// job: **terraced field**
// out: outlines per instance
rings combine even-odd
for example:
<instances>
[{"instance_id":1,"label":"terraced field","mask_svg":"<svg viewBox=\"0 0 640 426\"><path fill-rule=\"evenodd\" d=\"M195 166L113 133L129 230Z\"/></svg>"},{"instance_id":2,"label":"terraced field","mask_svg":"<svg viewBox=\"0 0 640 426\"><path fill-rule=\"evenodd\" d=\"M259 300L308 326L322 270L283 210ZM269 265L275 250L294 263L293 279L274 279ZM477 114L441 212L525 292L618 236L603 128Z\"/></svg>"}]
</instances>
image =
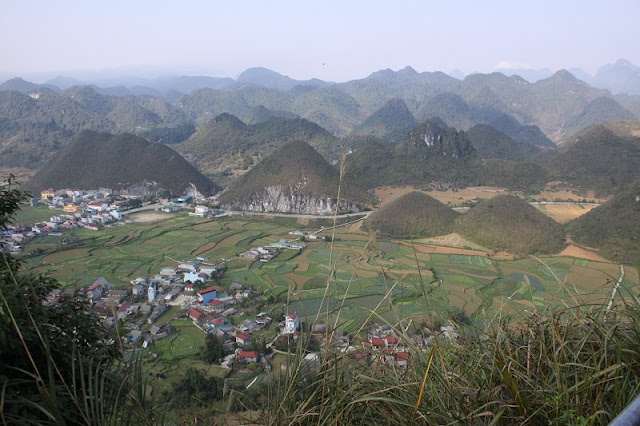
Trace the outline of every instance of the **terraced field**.
<instances>
[{"instance_id":1,"label":"terraced field","mask_svg":"<svg viewBox=\"0 0 640 426\"><path fill-rule=\"evenodd\" d=\"M61 244L61 237L38 238L27 246L25 259L28 267L39 272L47 271L65 284L84 288L100 275L125 288L135 276L157 274L162 267L171 266L200 254L207 256L213 264L226 259L228 268L220 284L225 287L235 282L252 287L266 299L276 298L272 308L281 309L283 300L290 300L288 310L306 316L326 315L327 305L331 319L341 324L345 330L356 330L365 321L381 317L392 321L408 319L423 321L434 313L446 317L462 313L471 317L496 309L509 312L538 309L548 304L597 302L607 299L619 275L619 266L589 255L568 256L566 252L559 256L517 259L501 254L491 256L477 247L448 247L422 241L411 242L378 238L375 243L357 227L350 226L337 229L333 246L325 241L307 242L304 251L284 250L272 261L264 263L236 256L250 247L290 238L289 229L280 223L204 219L177 215L166 220L152 223L137 223L105 229L97 232L78 229L64 235L76 238L73 244ZM640 289L638 274L633 267L627 267L621 293L638 295Z\"/></svg>"}]
</instances>

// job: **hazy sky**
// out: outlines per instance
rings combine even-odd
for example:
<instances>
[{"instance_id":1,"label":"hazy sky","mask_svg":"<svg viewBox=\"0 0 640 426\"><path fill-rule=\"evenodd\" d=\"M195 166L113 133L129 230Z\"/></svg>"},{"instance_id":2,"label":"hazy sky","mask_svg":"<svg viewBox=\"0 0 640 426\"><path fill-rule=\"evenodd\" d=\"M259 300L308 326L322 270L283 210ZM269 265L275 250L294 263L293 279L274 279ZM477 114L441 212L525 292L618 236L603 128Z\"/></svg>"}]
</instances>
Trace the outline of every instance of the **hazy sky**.
<instances>
[{"instance_id":1,"label":"hazy sky","mask_svg":"<svg viewBox=\"0 0 640 426\"><path fill-rule=\"evenodd\" d=\"M374 71L386 68L399 69L409 65L420 71L453 70L489 72L498 67L549 68L553 69L579 67L593 73L598 66L624 58L640 66L640 0L560 0L494 1L488 0L360 1L196 0L167 1L161 0L0 0L0 75L7 78L18 75L43 78L58 74L81 76L76 72L112 71L123 73L167 74L171 73L235 77L247 67L263 66L298 79L315 77L326 80L341 81L364 77Z\"/></svg>"}]
</instances>

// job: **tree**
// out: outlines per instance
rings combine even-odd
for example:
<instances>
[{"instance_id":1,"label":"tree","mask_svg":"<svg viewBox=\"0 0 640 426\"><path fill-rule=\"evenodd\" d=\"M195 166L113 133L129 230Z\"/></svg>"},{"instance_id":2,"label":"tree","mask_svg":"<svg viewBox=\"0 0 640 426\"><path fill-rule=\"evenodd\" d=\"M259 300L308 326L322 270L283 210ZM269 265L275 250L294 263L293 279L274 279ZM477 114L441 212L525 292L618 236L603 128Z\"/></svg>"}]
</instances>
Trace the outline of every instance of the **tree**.
<instances>
[{"instance_id":1,"label":"tree","mask_svg":"<svg viewBox=\"0 0 640 426\"><path fill-rule=\"evenodd\" d=\"M222 344L215 334L208 333L205 340L205 344L202 349L200 356L202 360L208 363L214 363L220 361L224 356L224 350Z\"/></svg>"},{"instance_id":2,"label":"tree","mask_svg":"<svg viewBox=\"0 0 640 426\"><path fill-rule=\"evenodd\" d=\"M176 406L182 407L192 405L197 402L206 403L222 399L223 393L224 383L222 379L215 377L207 377L193 367L188 367L183 376L177 383L173 385L171 394L165 394L166 398L171 398Z\"/></svg>"},{"instance_id":3,"label":"tree","mask_svg":"<svg viewBox=\"0 0 640 426\"><path fill-rule=\"evenodd\" d=\"M37 275L24 272L20 261L0 249L0 385L3 391L3 397L0 401L0 411L3 423L92 423L87 404L89 400L78 396L90 374L100 374L104 377L114 372L107 367L115 360L116 353L113 346L105 344L107 335L98 318L89 313L84 302L71 298L64 299L53 305L44 303L48 294L60 286L57 281L44 274ZM0 230L8 225L19 209L19 204L28 198L29 194L16 189L11 176L4 184L0 184ZM105 380L105 408L115 393L109 393L110 380Z\"/></svg>"}]
</instances>

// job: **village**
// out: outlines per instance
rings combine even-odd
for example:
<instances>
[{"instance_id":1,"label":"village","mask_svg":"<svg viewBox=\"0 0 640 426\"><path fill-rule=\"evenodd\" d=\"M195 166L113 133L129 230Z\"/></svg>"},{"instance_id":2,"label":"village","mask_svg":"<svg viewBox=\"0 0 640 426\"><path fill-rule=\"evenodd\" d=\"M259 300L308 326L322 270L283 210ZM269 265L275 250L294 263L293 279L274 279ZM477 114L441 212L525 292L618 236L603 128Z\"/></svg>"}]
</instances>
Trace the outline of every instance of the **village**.
<instances>
[{"instance_id":1,"label":"village","mask_svg":"<svg viewBox=\"0 0 640 426\"><path fill-rule=\"evenodd\" d=\"M28 225L22 224L10 224L4 229L0 230L0 241L5 252L18 253L22 252L26 243L39 236L52 235L60 235L61 231L80 228L96 231L106 226L111 226L115 223L122 223L123 217L122 212L141 205L142 201L136 198L128 199L124 198L116 200L103 192L89 192L74 190L55 191L51 189L41 191L40 198L32 197L29 204L34 207L42 203L48 205L51 210L63 211L61 213L53 214L49 219Z\"/></svg>"},{"instance_id":2,"label":"village","mask_svg":"<svg viewBox=\"0 0 640 426\"><path fill-rule=\"evenodd\" d=\"M225 356L214 364L228 369L233 365L259 365L266 371L271 371L270 358L277 353L286 353L293 350L302 333L306 333L305 340L307 353L304 361L315 366L329 347L351 353L355 360L402 368L407 368L408 354L406 346L389 325L372 324L366 336L350 336L338 330L328 333L324 324L309 324L297 312L283 312L276 316L258 310L266 305L261 295L249 286L236 282L223 289L218 283L227 269L225 262L209 263L206 257L198 256L194 259L181 262L175 267L164 267L155 276L140 276L130 281L130 288L121 288L103 277L99 277L88 287L78 290L72 287L53 290L44 303L52 305L64 302L65 298L73 298L85 301L90 310L98 316L108 328L118 327L123 345L133 349L152 350L154 343L179 331L172 326L172 319L187 318L201 331L203 343L207 334L213 334L221 345ZM278 255L278 249L302 250L305 244L280 241L273 247L256 247L248 251L254 259L265 262ZM413 342L417 347L429 345L431 341L416 335ZM163 321L157 321L165 314L171 317ZM445 338L453 331L443 329ZM238 256L247 257L246 251Z\"/></svg>"},{"instance_id":3,"label":"village","mask_svg":"<svg viewBox=\"0 0 640 426\"><path fill-rule=\"evenodd\" d=\"M132 280L130 289L119 288L102 277L98 277L91 286L78 291L70 287L53 291L46 300L49 305L59 303L66 297L80 298L88 303L90 310L100 317L108 327L120 326L123 344L131 348L151 349L153 343L177 332L171 324L173 318L187 318L202 331L203 343L207 334L213 334L221 344L225 356L214 364L229 369L233 363L248 366L252 364L260 365L265 371L271 371L270 359L273 355L294 350L295 343L305 332L306 352L305 362L312 366L318 364L323 354L330 348L349 353L357 361L406 369L409 361L408 348L392 327L386 324L371 324L365 336L348 336L337 329L328 334L325 324L309 324L295 312L284 312L278 316L257 311L264 303L259 293L237 281L225 288L216 284L227 269L225 263L209 264L203 256L172 267L162 268L159 274L150 277L140 276ZM428 338L418 335L412 337L412 344L419 348L430 346L436 334L453 341L458 337L451 326L445 326ZM157 320L173 307L170 320L157 324ZM275 332L275 338L265 341L267 328ZM256 253L268 253L263 247L255 248ZM278 255L271 248L270 255Z\"/></svg>"},{"instance_id":4,"label":"village","mask_svg":"<svg viewBox=\"0 0 640 426\"><path fill-rule=\"evenodd\" d=\"M204 256L197 256L193 259L180 262L174 267L163 267L158 274L151 276L139 276L132 280L128 288L111 283L104 277L97 277L90 286L80 289L69 287L53 290L44 303L52 305L64 302L66 297L86 301L89 310L100 317L109 330L118 327L123 345L132 349L152 350L154 343L179 331L172 324L173 318L188 318L202 333L203 343L207 334L213 334L221 344L224 356L214 364L227 369L234 365L259 365L265 371L271 371L270 358L277 353L286 353L293 350L302 333L306 333L306 361L310 366L317 365L324 352L331 348L350 353L355 360L406 369L409 359L407 349L389 325L372 324L365 336L350 336L337 330L327 333L325 324L308 324L295 312L288 312L288 307L276 316L259 310L266 305L263 297L250 286L235 281L225 289L219 285L227 266L224 260L213 264ZM22 252L25 242L42 235L61 235L62 231L78 228L98 230L116 223L124 225L123 212L142 206L141 197L113 198L106 192L89 192L73 190L60 191L44 190L40 197L52 210L62 208L63 213L53 215L47 220L28 226L23 224L11 225L1 231L4 250L16 253ZM294 239L283 239L237 253L238 257L263 262L270 262L283 250L304 251L306 241L320 241L326 238L313 232L294 230L287 233ZM199 205L193 206L191 197L181 197L163 205L162 210L168 212L190 210L189 216L218 217L226 212ZM418 347L427 346L430 342L416 335L413 343ZM448 330L442 330L445 337L451 337ZM31 199L31 205L39 204L36 199ZM158 321L164 314L166 320Z\"/></svg>"}]
</instances>

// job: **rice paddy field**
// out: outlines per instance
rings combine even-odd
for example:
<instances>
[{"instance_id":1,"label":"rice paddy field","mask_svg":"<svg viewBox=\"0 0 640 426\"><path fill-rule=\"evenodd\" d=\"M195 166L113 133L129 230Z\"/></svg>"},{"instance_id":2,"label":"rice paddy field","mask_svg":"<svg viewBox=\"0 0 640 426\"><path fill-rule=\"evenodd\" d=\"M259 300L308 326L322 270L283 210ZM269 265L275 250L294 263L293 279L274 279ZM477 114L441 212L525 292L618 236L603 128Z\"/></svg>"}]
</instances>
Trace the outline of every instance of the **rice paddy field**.
<instances>
[{"instance_id":1,"label":"rice paddy field","mask_svg":"<svg viewBox=\"0 0 640 426\"><path fill-rule=\"evenodd\" d=\"M210 264L226 261L228 268L219 284L225 287L235 282L254 287L266 300L271 296L280 301L274 303L304 317L325 316L328 306L330 317L346 331L356 331L365 321L379 318L425 320L431 311L443 315L463 313L471 318L497 310L514 314L534 311L548 304L600 303L608 299L620 275L620 265L611 263L583 249L564 252L558 256L518 258L502 254L491 256L479 246L464 244L454 237L451 246L444 246L448 239L409 242L379 238L375 242L355 224L335 229L334 243L307 241L305 250L284 250L273 260L265 263L237 256L248 248L295 237L287 233L298 228L293 218L289 227L277 222L230 219L218 220L197 218L178 214L160 221L123 224L97 231L77 229L60 236L37 238L26 246L24 258L27 268L37 272L47 272L67 286L86 287L100 275L125 288L136 276L157 274L164 266L175 267L179 262L191 260L197 255L207 256ZM640 288L637 268L624 265L625 274L618 294L638 296ZM333 231L325 229L320 234L330 236Z\"/></svg>"}]
</instances>

